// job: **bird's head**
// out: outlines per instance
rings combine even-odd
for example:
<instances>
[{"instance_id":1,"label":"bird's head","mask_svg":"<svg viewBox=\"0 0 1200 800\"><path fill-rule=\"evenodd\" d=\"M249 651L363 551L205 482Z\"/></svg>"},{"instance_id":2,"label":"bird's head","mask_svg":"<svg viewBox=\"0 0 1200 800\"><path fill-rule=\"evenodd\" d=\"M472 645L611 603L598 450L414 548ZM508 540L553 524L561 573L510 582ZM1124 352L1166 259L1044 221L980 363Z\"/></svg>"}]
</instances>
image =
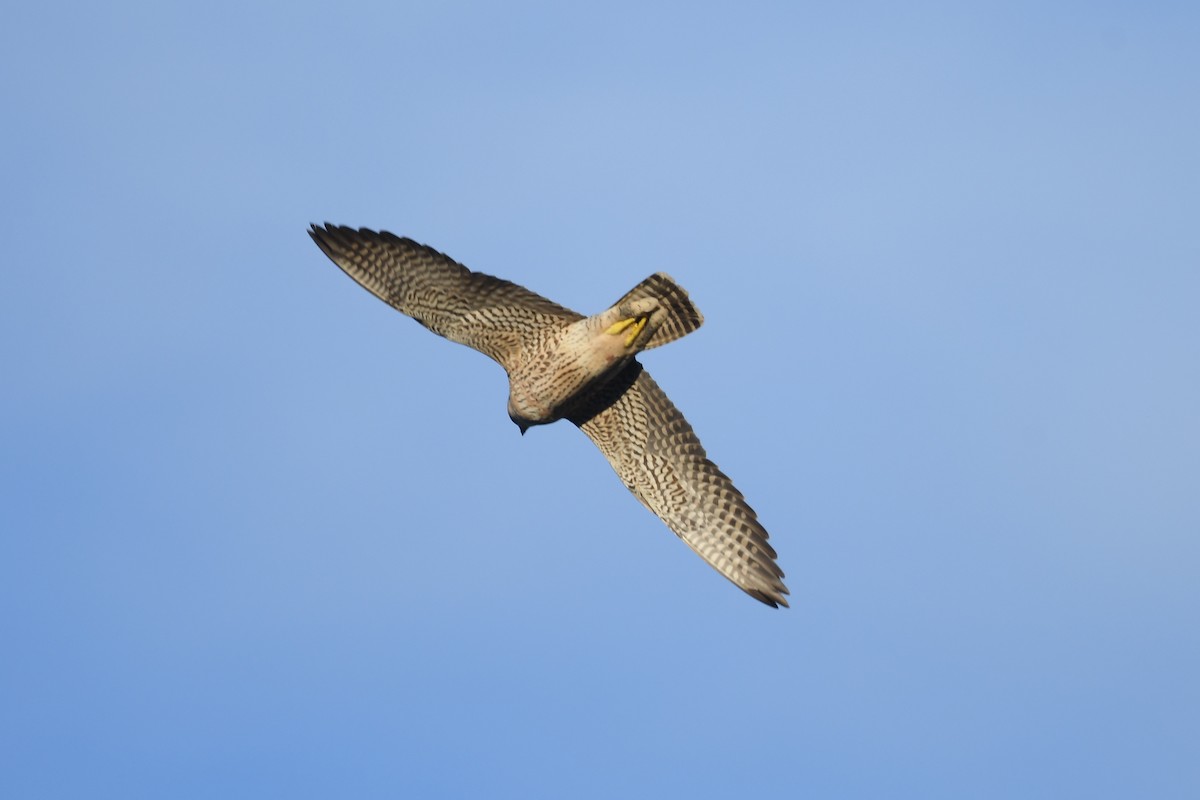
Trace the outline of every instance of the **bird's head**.
<instances>
[{"instance_id":1,"label":"bird's head","mask_svg":"<svg viewBox=\"0 0 1200 800\"><path fill-rule=\"evenodd\" d=\"M510 410L509 415L514 424L516 424L520 430L521 435L525 435L526 431L533 425L529 421L517 415Z\"/></svg>"},{"instance_id":2,"label":"bird's head","mask_svg":"<svg viewBox=\"0 0 1200 800\"><path fill-rule=\"evenodd\" d=\"M515 401L511 394L507 406L508 414L513 423L517 425L522 435L533 425L537 423L526 413L522 413L522 410Z\"/></svg>"}]
</instances>

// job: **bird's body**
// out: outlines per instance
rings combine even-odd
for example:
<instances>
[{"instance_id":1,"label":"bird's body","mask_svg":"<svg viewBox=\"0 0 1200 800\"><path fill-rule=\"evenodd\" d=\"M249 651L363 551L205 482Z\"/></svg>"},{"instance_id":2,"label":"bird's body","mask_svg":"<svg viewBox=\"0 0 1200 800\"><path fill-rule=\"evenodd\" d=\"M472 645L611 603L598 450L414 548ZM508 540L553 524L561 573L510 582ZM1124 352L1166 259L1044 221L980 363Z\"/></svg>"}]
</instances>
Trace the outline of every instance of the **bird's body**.
<instances>
[{"instance_id":1,"label":"bird's body","mask_svg":"<svg viewBox=\"0 0 1200 800\"><path fill-rule=\"evenodd\" d=\"M711 565L753 597L771 606L786 605L787 590L766 532L731 481L708 458L690 426L635 358L641 351L670 342L698 328L704 320L683 289L662 272L648 278L603 312L586 318L513 283L471 271L431 248L389 233L327 225L311 227L310 235L331 260L369 291L434 332L483 352L506 368L510 385L508 413L523 432L531 426L568 418L594 441L631 492Z\"/></svg>"}]
</instances>

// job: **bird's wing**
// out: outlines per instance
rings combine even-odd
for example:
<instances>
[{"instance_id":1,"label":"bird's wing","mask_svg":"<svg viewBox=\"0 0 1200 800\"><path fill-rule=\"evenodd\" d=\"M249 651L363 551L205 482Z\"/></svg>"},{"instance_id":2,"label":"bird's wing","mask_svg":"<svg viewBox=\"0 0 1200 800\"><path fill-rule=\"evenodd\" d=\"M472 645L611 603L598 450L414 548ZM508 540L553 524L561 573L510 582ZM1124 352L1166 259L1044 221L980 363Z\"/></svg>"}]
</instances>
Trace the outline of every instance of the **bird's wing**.
<instances>
[{"instance_id":1,"label":"bird's wing","mask_svg":"<svg viewBox=\"0 0 1200 800\"><path fill-rule=\"evenodd\" d=\"M783 573L775 562L776 554L754 512L727 476L710 460L691 426L636 360L590 398L586 405L568 415L600 449L629 490L708 563L751 596L771 606L787 605Z\"/></svg>"},{"instance_id":2,"label":"bird's wing","mask_svg":"<svg viewBox=\"0 0 1200 800\"><path fill-rule=\"evenodd\" d=\"M434 249L388 233L327 224L323 227L314 224L309 232L316 244L338 267L373 294L439 335L479 350L508 368L523 338L534 331L578 320L582 316L514 283L472 271Z\"/></svg>"}]
</instances>

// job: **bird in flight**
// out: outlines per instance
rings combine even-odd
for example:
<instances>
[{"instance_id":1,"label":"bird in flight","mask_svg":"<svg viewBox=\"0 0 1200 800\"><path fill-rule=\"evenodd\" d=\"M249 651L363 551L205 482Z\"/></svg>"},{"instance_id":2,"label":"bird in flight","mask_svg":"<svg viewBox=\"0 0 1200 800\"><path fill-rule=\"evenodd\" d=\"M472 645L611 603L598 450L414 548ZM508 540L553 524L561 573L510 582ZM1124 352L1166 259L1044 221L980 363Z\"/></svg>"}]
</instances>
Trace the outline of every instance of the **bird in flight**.
<instances>
[{"instance_id":1,"label":"bird in flight","mask_svg":"<svg viewBox=\"0 0 1200 800\"><path fill-rule=\"evenodd\" d=\"M511 282L472 271L434 249L390 233L325 224L308 230L315 243L339 268L374 295L437 334L480 351L502 365L509 377L508 415L521 430L567 418L596 444L631 493L709 564L752 597L772 607L786 606L787 589L766 531L729 478L709 458L690 425L636 359L638 353L673 341L699 328L704 319L684 291L670 276L658 272L637 285L609 308L588 318Z\"/></svg>"}]
</instances>

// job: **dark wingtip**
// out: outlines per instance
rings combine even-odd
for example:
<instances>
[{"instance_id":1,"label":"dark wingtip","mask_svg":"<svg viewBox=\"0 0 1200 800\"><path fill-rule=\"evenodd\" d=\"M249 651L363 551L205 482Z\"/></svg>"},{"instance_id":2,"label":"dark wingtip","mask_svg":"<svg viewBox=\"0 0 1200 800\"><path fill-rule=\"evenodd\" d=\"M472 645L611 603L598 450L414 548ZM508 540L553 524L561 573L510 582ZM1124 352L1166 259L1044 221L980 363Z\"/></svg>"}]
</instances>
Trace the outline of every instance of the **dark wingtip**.
<instances>
[{"instance_id":1,"label":"dark wingtip","mask_svg":"<svg viewBox=\"0 0 1200 800\"><path fill-rule=\"evenodd\" d=\"M336 263L339 255L344 254L349 248L349 243L361 236L376 236L374 232L364 228L356 230L347 226L336 225L327 221L322 225L311 223L307 232L320 249L332 260Z\"/></svg>"},{"instance_id":2,"label":"dark wingtip","mask_svg":"<svg viewBox=\"0 0 1200 800\"><path fill-rule=\"evenodd\" d=\"M790 607L784 596L789 593L786 587L781 585L770 590L758 589L748 589L744 590L753 598L773 608L781 607L786 608Z\"/></svg>"},{"instance_id":3,"label":"dark wingtip","mask_svg":"<svg viewBox=\"0 0 1200 800\"><path fill-rule=\"evenodd\" d=\"M335 227L329 223L327 221L323 227L314 223L310 224L310 228L306 231L312 239L325 255L332 260L335 260L334 242L332 237Z\"/></svg>"}]
</instances>

